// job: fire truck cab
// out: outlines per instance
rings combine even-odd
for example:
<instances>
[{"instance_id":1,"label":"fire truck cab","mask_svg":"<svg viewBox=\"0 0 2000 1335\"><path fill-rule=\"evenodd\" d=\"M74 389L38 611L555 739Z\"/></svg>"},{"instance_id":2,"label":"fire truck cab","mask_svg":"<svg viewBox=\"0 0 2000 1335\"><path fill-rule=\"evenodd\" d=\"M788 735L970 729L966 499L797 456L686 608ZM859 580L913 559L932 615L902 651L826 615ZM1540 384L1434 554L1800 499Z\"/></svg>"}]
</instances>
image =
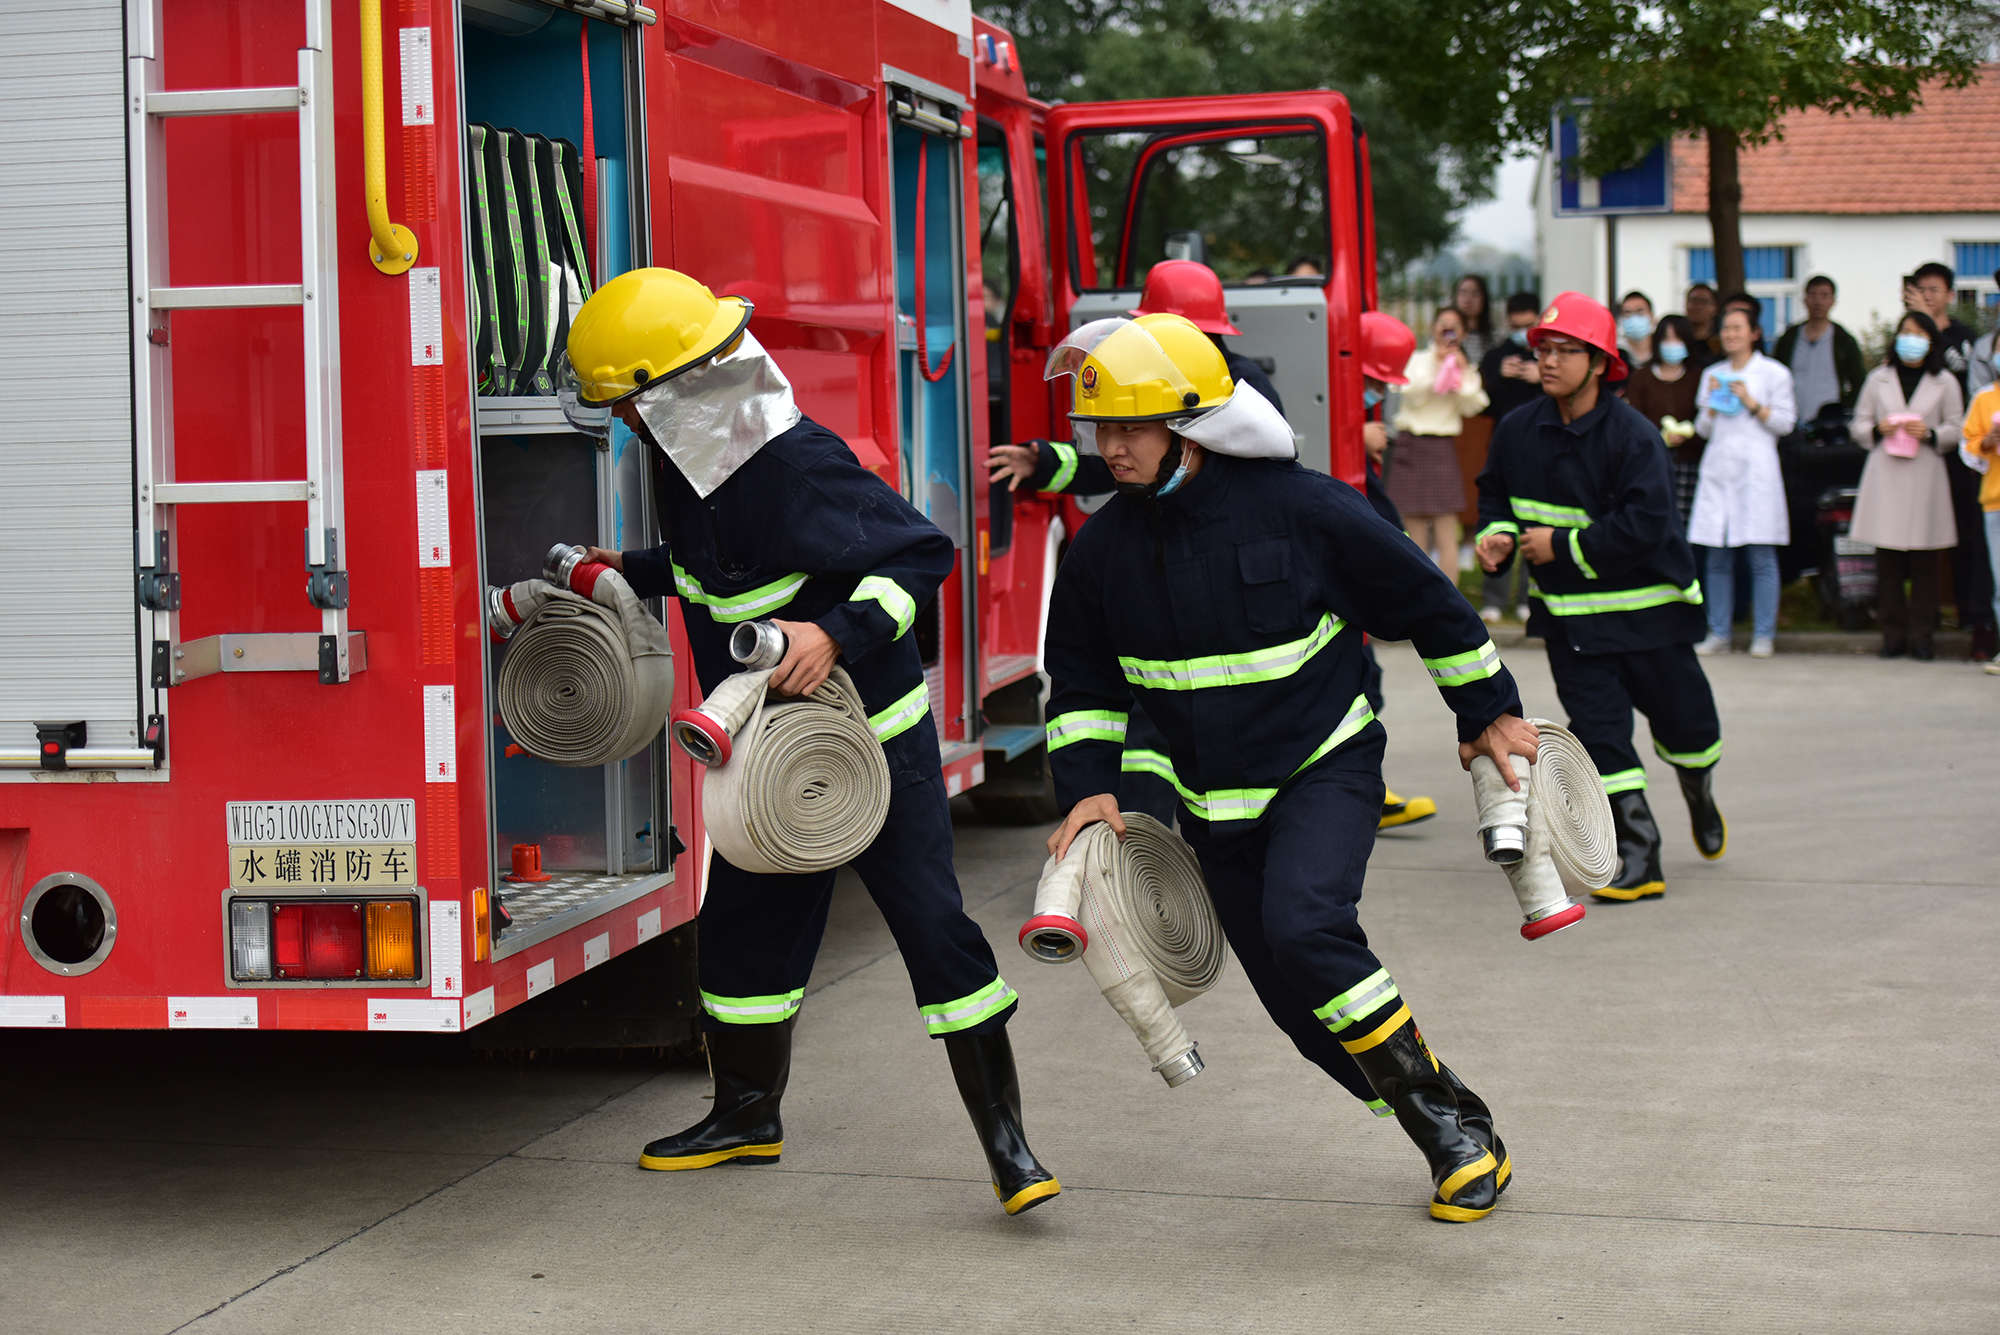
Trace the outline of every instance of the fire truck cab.
<instances>
[{"instance_id":1,"label":"fire truck cab","mask_svg":"<svg viewBox=\"0 0 2000 1335\"><path fill-rule=\"evenodd\" d=\"M971 17L968 0L839 0L804 11L778 4L649 6L629 0L83 0L0 15L0 101L22 108L0 169L0 351L0 1025L458 1031L479 1025L691 921L708 864L695 765L660 738L629 760L582 770L538 761L509 736L494 696L507 648L485 632L485 590L536 575L552 543L653 546L653 457L621 427L606 442L572 432L553 397L550 364L580 303L607 277L648 264L673 266L757 305L752 328L790 377L801 405L955 541L958 567L916 621L948 785L1004 817L1047 813L1039 654L1047 589L1078 504L988 487L986 444L1068 432L1041 362L1070 323L1131 305L1150 262L1204 252L1234 281L1287 245L1329 258L1324 280L1230 287L1245 352L1269 358L1310 462L1359 482L1357 315L1373 294L1364 142L1336 94L1047 108L1029 97L1008 35ZM1283 177L1290 232L1248 243L1183 187L1213 168ZM680 671L675 708L698 702L693 673ZM674 606L651 609L685 646Z\"/></svg>"}]
</instances>

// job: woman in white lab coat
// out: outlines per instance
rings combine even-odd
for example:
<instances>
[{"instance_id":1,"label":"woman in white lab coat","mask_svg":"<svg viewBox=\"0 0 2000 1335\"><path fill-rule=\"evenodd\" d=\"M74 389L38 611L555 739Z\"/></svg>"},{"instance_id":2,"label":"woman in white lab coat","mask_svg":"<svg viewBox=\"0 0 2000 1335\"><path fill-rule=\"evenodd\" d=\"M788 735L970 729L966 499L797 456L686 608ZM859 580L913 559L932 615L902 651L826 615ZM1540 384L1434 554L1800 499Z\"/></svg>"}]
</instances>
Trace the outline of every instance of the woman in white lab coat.
<instances>
[{"instance_id":1,"label":"woman in white lab coat","mask_svg":"<svg viewBox=\"0 0 2000 1335\"><path fill-rule=\"evenodd\" d=\"M1777 449L1778 440L1793 429L1797 417L1792 375L1784 365L1754 350L1759 334L1757 315L1733 305L1723 317L1720 333L1725 359L1703 369L1695 428L1707 440L1689 524L1689 541L1709 549L1704 593L1710 634L1695 652L1705 654L1730 652L1736 548L1747 548L1751 573L1753 612L1752 656L1767 657L1773 653L1778 599L1778 548L1790 542L1788 514Z\"/></svg>"}]
</instances>

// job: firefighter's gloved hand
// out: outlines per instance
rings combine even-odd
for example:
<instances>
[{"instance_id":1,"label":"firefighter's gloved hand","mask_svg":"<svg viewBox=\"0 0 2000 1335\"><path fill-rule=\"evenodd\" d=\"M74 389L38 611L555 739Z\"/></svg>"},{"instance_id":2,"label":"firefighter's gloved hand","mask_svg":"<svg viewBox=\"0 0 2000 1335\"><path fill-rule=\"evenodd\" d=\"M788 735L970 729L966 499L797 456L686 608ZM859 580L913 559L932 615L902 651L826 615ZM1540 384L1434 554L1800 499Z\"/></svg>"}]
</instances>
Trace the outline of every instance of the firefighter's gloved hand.
<instances>
[{"instance_id":1,"label":"firefighter's gloved hand","mask_svg":"<svg viewBox=\"0 0 2000 1335\"><path fill-rule=\"evenodd\" d=\"M1020 483L1032 477L1039 454L1038 443L1031 441L1026 443L991 446L987 452L986 464L991 470L990 483L997 485L1005 481L1010 491L1018 490Z\"/></svg>"},{"instance_id":2,"label":"firefighter's gloved hand","mask_svg":"<svg viewBox=\"0 0 2000 1335\"><path fill-rule=\"evenodd\" d=\"M1461 743L1458 748L1462 769L1469 771L1475 758L1482 755L1491 758L1512 791L1520 791L1520 782L1508 757L1512 755L1525 756L1532 765L1538 757L1539 732L1533 724L1518 716L1507 713L1487 726L1478 739L1469 743Z\"/></svg>"},{"instance_id":3,"label":"firefighter's gloved hand","mask_svg":"<svg viewBox=\"0 0 2000 1335\"><path fill-rule=\"evenodd\" d=\"M587 548L586 562L596 562L601 563L622 574L623 570L623 552L591 546Z\"/></svg>"},{"instance_id":4,"label":"firefighter's gloved hand","mask_svg":"<svg viewBox=\"0 0 2000 1335\"><path fill-rule=\"evenodd\" d=\"M786 635L788 644L785 656L771 674L770 687L783 695L801 697L810 694L827 679L841 653L839 644L815 623L774 620L770 623Z\"/></svg>"},{"instance_id":5,"label":"firefighter's gloved hand","mask_svg":"<svg viewBox=\"0 0 2000 1335\"><path fill-rule=\"evenodd\" d=\"M1106 823L1119 838L1123 839L1127 831L1116 797L1110 794L1100 794L1078 801L1060 827L1047 841L1047 849L1059 862L1065 856L1073 840L1089 825L1100 822Z\"/></svg>"}]
</instances>

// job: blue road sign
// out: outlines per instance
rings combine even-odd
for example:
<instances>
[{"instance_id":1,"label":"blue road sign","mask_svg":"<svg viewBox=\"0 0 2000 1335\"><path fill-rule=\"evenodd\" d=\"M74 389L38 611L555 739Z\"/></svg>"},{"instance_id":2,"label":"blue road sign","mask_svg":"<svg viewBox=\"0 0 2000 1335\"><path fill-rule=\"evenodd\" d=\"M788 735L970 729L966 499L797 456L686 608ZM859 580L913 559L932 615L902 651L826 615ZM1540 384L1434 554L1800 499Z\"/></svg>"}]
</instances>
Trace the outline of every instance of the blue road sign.
<instances>
[{"instance_id":1,"label":"blue road sign","mask_svg":"<svg viewBox=\"0 0 2000 1335\"><path fill-rule=\"evenodd\" d=\"M1666 144L1656 145L1639 164L1601 177L1582 176L1575 163L1579 153L1577 119L1572 115L1558 117L1551 128L1556 160L1556 188L1553 213L1560 217L1666 213L1673 210L1671 157Z\"/></svg>"}]
</instances>

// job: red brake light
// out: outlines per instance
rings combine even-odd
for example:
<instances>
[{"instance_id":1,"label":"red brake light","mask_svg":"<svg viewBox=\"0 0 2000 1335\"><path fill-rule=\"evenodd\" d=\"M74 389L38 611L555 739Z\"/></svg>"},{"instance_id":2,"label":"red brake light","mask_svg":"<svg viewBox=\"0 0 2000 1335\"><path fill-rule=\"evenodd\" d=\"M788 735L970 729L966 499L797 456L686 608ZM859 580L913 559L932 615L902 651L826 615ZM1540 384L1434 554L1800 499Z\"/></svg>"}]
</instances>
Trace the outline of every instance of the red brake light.
<instances>
[{"instance_id":1,"label":"red brake light","mask_svg":"<svg viewBox=\"0 0 2000 1335\"><path fill-rule=\"evenodd\" d=\"M289 979L348 979L361 977L364 969L365 935L362 904L349 902L324 904L275 904L272 910L272 939L276 977Z\"/></svg>"}]
</instances>

